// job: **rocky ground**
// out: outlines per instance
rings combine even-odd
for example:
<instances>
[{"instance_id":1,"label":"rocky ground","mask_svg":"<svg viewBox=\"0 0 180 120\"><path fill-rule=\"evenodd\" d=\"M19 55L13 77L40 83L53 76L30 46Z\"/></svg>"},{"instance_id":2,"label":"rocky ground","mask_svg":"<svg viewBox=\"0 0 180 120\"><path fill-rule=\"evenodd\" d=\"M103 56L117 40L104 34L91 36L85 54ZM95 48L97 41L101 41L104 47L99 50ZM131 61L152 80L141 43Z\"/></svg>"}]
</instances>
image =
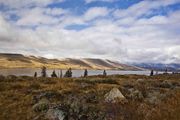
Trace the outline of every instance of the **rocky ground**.
<instances>
[{"instance_id":1,"label":"rocky ground","mask_svg":"<svg viewBox=\"0 0 180 120\"><path fill-rule=\"evenodd\" d=\"M20 77L12 76L3 77L5 76L0 76L0 120L180 120L180 74L174 74L172 75L159 75L153 76L127 75L99 76L95 76L84 78L35 78L24 76Z\"/></svg>"}]
</instances>

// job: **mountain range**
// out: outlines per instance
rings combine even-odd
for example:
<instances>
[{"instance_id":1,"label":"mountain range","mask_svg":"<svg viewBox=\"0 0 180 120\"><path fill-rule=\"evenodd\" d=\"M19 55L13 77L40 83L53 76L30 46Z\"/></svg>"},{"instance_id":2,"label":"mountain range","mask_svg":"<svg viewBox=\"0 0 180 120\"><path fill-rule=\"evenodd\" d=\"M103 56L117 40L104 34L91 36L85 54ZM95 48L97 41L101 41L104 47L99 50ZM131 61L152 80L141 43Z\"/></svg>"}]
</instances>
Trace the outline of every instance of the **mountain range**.
<instances>
[{"instance_id":1,"label":"mountain range","mask_svg":"<svg viewBox=\"0 0 180 120\"><path fill-rule=\"evenodd\" d=\"M176 63L165 64L161 63L133 63L132 65L146 69L151 69L161 71L165 71L167 69L169 71L180 71L180 64Z\"/></svg>"},{"instance_id":2,"label":"mountain range","mask_svg":"<svg viewBox=\"0 0 180 120\"><path fill-rule=\"evenodd\" d=\"M103 69L122 70L143 70L142 68L131 65L123 64L116 61L113 61L105 59L95 59L91 58L75 59L71 58L61 59L50 59L42 57L30 56L28 56L20 54L14 54L4 53L0 53L0 68L39 68L43 66L45 66L48 68L53 68L66 69L71 67L73 69Z\"/></svg>"},{"instance_id":3,"label":"mountain range","mask_svg":"<svg viewBox=\"0 0 180 120\"><path fill-rule=\"evenodd\" d=\"M161 71L165 71L165 69L168 69L170 71L180 71L180 64L176 63L167 64L159 63L126 63L126 64L115 61L104 59L87 58L77 59L72 58L56 59L49 59L44 57L30 56L19 54L4 53L0 53L0 69L5 68L42 68L40 67L45 66L48 68L53 68L66 69L71 67L73 69L92 69L96 70L98 69L102 70L102 69L121 70L148 70L146 69L152 70L150 69Z\"/></svg>"}]
</instances>

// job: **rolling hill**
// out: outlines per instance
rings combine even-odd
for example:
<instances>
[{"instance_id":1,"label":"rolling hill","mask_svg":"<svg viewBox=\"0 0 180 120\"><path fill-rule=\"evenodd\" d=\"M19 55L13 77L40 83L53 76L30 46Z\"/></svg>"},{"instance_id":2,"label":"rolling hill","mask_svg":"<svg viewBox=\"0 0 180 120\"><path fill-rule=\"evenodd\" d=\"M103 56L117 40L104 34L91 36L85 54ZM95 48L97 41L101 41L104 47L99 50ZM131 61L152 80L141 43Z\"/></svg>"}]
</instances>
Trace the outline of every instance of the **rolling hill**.
<instances>
[{"instance_id":1,"label":"rolling hill","mask_svg":"<svg viewBox=\"0 0 180 120\"><path fill-rule=\"evenodd\" d=\"M80 59L74 59L70 58L62 59L48 59L43 57L27 56L20 54L14 54L4 53L0 53L0 66L1 70L3 68L39 68L43 66L45 66L48 68L55 68L66 69L70 67L73 69L105 69L130 70L142 70L141 68L130 65L122 64L118 62L109 60L99 59L86 58Z\"/></svg>"}]
</instances>

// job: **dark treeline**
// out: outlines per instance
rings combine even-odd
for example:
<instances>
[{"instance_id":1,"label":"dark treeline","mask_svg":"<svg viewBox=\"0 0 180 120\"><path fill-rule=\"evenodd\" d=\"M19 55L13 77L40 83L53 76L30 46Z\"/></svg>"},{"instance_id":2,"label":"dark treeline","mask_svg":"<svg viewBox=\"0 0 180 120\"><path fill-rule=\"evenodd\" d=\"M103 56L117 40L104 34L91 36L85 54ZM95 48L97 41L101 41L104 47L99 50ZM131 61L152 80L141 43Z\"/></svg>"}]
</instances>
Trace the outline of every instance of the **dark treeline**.
<instances>
[{"instance_id":1,"label":"dark treeline","mask_svg":"<svg viewBox=\"0 0 180 120\"><path fill-rule=\"evenodd\" d=\"M58 78L59 77L60 78L64 78L62 77L67 78L71 78L73 74L72 69L70 68L65 72L64 76L62 70L58 71L58 75L57 75L55 70L54 69L51 75L51 77ZM41 77L48 77L46 72L47 70L47 69L44 65L41 69ZM154 71L153 68L150 72L150 76L158 75L158 71ZM83 77L88 77L88 71L86 68L84 71ZM165 69L163 74L169 74L167 67L166 69ZM107 76L107 73L105 69L102 74L103 76ZM38 76L36 71L34 74L34 77L37 77ZM172 74L176 74L179 72L172 72Z\"/></svg>"},{"instance_id":2,"label":"dark treeline","mask_svg":"<svg viewBox=\"0 0 180 120\"><path fill-rule=\"evenodd\" d=\"M158 71L157 70L155 74L153 68L150 73L150 76L158 75ZM169 73L167 68L166 68L163 73L164 74L169 74L170 72ZM174 72L173 70L172 74L180 74L178 72Z\"/></svg>"},{"instance_id":3,"label":"dark treeline","mask_svg":"<svg viewBox=\"0 0 180 120\"><path fill-rule=\"evenodd\" d=\"M58 75L57 75L55 70L54 69L51 75L52 78L59 78L57 77L61 78L65 77L63 78L71 78L73 73L72 74L72 69L70 68L65 72L64 76L62 71L61 69L59 73L58 71ZM41 77L48 77L47 73L47 69L44 65L41 69ZM84 76L82 77L88 77L88 71L86 68L84 71ZM103 76L107 76L106 70L104 70L102 74ZM34 74L34 77L37 77L38 76L36 71Z\"/></svg>"}]
</instances>

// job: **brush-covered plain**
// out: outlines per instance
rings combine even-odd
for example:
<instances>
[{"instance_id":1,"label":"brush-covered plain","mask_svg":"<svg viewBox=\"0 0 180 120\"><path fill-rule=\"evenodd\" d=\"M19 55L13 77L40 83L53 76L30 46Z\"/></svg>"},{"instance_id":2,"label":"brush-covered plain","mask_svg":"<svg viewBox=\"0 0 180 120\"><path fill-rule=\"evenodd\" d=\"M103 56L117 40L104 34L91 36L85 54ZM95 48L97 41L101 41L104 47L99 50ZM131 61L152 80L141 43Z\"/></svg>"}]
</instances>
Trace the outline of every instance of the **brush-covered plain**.
<instances>
[{"instance_id":1,"label":"brush-covered plain","mask_svg":"<svg viewBox=\"0 0 180 120\"><path fill-rule=\"evenodd\" d=\"M167 75L146 76L138 75L122 75L100 76L94 76L78 78L36 78L25 76L18 77L14 76L0 76L0 119L3 120L70 120L180 120L180 74ZM116 99L112 102L106 101L106 95L114 88L120 91L124 97L123 99Z\"/></svg>"}]
</instances>

